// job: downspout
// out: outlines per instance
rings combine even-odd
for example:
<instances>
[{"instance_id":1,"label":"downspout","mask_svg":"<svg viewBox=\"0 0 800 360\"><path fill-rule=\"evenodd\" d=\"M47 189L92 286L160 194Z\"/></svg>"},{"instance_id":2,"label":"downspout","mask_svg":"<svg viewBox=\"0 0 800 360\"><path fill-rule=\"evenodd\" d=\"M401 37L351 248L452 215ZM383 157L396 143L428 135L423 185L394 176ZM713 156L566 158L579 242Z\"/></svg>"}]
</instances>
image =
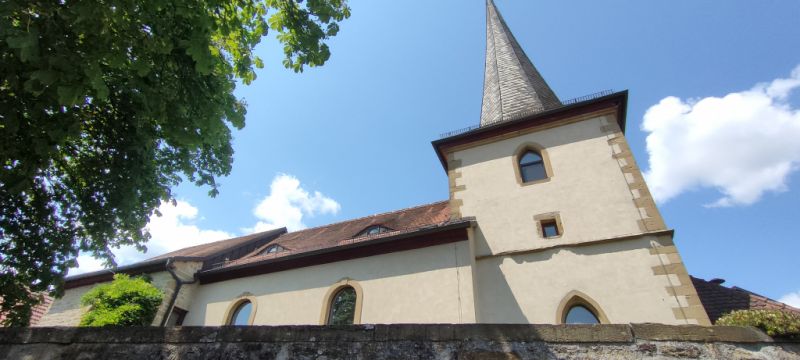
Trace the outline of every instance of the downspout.
<instances>
[{"instance_id":1,"label":"downspout","mask_svg":"<svg viewBox=\"0 0 800 360\"><path fill-rule=\"evenodd\" d=\"M197 280L196 275L192 281L184 281L178 277L174 271L173 258L169 257L167 260L165 266L165 270L170 273L170 274L175 281L175 288L170 299L169 304L167 308L164 316L161 322L160 327L164 327L172 313L178 295L181 289L184 284L192 284L198 281Z\"/></svg>"}]
</instances>

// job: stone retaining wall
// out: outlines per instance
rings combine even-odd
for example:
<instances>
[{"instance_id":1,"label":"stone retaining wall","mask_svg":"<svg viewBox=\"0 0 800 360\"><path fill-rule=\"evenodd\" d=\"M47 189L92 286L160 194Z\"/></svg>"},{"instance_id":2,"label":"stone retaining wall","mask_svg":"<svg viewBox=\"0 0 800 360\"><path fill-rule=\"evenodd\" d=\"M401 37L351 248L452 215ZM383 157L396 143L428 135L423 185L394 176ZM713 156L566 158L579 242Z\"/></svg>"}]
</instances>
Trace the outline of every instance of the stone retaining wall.
<instances>
[{"instance_id":1,"label":"stone retaining wall","mask_svg":"<svg viewBox=\"0 0 800 360\"><path fill-rule=\"evenodd\" d=\"M406 359L669 359L681 358L702 359L800 359L800 342L775 340L752 328L733 327L673 326L649 324L622 325L508 325L473 324L469 325L367 325L332 327L313 326L193 327L164 328L152 327L130 328L46 328L0 329L0 359L111 359L115 360L142 359Z\"/></svg>"}]
</instances>

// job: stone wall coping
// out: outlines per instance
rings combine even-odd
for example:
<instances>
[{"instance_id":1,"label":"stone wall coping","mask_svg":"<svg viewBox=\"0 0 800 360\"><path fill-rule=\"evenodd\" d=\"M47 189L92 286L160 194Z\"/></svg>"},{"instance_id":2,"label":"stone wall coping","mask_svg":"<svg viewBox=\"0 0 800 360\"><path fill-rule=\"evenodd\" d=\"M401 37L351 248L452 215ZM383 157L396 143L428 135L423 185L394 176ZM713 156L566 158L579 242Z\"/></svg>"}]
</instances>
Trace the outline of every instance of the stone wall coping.
<instances>
[{"instance_id":1,"label":"stone wall coping","mask_svg":"<svg viewBox=\"0 0 800 360\"><path fill-rule=\"evenodd\" d=\"M646 324L595 325L537 325L515 324L399 324L377 325L329 326L304 325L294 326L243 326L162 328L158 327L106 327L100 328L62 327L0 328L0 344L23 344L118 343L202 343L221 342L225 343L248 342L347 342L402 341L445 341L478 340L565 343L634 343L638 341L676 341L710 343L716 342L747 343L800 342L800 340L776 340L757 329L749 327Z\"/></svg>"}]
</instances>

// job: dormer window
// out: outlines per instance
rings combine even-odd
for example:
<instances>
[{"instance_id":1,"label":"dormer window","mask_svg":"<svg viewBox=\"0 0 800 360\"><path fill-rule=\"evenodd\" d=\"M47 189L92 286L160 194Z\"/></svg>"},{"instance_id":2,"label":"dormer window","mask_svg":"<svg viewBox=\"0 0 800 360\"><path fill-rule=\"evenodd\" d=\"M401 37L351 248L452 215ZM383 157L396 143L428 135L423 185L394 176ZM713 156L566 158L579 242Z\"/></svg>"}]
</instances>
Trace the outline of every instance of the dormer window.
<instances>
[{"instance_id":1,"label":"dormer window","mask_svg":"<svg viewBox=\"0 0 800 360\"><path fill-rule=\"evenodd\" d=\"M391 231L392 230L384 226L378 225L372 225L363 230L356 235L356 237L364 236L375 235Z\"/></svg>"},{"instance_id":2,"label":"dormer window","mask_svg":"<svg viewBox=\"0 0 800 360\"><path fill-rule=\"evenodd\" d=\"M271 254L280 252L285 250L283 247L277 244L275 244L268 247L261 252L260 255L267 254Z\"/></svg>"}]
</instances>

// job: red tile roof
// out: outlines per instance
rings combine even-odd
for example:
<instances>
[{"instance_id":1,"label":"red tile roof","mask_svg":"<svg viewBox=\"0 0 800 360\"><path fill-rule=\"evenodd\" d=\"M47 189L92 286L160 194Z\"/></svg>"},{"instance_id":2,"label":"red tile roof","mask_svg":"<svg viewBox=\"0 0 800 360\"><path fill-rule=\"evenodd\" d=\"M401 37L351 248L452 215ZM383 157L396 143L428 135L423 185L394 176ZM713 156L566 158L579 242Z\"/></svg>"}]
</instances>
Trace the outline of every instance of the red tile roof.
<instances>
[{"instance_id":1,"label":"red tile roof","mask_svg":"<svg viewBox=\"0 0 800 360\"><path fill-rule=\"evenodd\" d=\"M237 260L229 262L223 266L228 267L302 253L388 237L425 228L447 224L450 220L450 212L447 200L390 212L382 213L346 221L284 234L272 241L256 249L249 254ZM355 236L372 225L380 225L387 228L391 231L373 235ZM267 248L275 244L280 245L284 250L276 253L260 254Z\"/></svg>"},{"instance_id":2,"label":"red tile roof","mask_svg":"<svg viewBox=\"0 0 800 360\"><path fill-rule=\"evenodd\" d=\"M53 302L53 298L46 294L44 294L42 303L39 304L33 307L31 314L30 321L29 325L32 326L37 324L48 311ZM0 323L7 318L4 313L0 313Z\"/></svg>"},{"instance_id":3,"label":"red tile roof","mask_svg":"<svg viewBox=\"0 0 800 360\"><path fill-rule=\"evenodd\" d=\"M709 281L699 278L691 277L693 283L703 305L712 323L722 316L735 310L760 309L771 309L788 311L800 314L800 310L791 306L735 286L729 288L721 285L724 280L713 280Z\"/></svg>"},{"instance_id":4,"label":"red tile roof","mask_svg":"<svg viewBox=\"0 0 800 360\"><path fill-rule=\"evenodd\" d=\"M48 295L44 295L44 298L42 303L36 306L32 310L31 318L30 322L30 326L36 325L48 311L54 300L55 299Z\"/></svg>"}]
</instances>

